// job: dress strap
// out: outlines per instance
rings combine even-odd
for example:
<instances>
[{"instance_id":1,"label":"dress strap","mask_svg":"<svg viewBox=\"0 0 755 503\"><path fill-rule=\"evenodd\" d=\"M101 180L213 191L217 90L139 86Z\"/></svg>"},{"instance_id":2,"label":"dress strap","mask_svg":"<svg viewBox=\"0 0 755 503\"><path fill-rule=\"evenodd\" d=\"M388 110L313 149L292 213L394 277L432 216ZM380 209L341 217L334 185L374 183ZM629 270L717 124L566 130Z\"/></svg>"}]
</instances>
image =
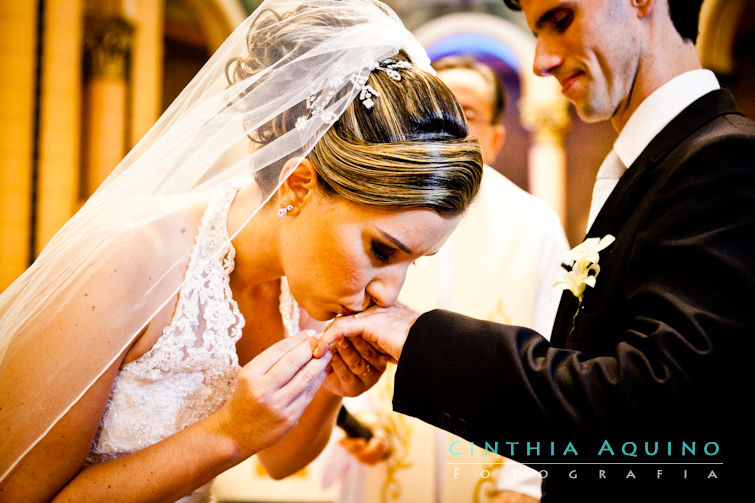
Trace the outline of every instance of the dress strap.
<instances>
[{"instance_id":1,"label":"dress strap","mask_svg":"<svg viewBox=\"0 0 755 503\"><path fill-rule=\"evenodd\" d=\"M238 186L230 185L223 189L220 193L211 199L202 217L195 245L196 249L192 256L189 266L189 270L204 269L207 263L215 261L222 255L223 271L227 274L231 272L234 266L235 250L230 244L230 240L227 229L227 217L232 202L238 190Z\"/></svg>"}]
</instances>

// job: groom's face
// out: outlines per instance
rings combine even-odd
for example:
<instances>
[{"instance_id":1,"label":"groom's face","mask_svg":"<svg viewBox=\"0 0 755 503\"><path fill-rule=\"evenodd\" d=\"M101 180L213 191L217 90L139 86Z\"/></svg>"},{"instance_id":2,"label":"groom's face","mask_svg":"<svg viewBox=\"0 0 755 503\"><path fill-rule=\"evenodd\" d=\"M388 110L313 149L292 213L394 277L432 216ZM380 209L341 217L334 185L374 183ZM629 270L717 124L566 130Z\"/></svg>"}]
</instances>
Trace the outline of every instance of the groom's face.
<instances>
[{"instance_id":1,"label":"groom's face","mask_svg":"<svg viewBox=\"0 0 755 503\"><path fill-rule=\"evenodd\" d=\"M553 76L560 82L563 95L572 102L582 118L590 122L609 119L627 105L637 74L640 60L641 30L636 14L629 0L522 0L521 4L530 28L537 39L533 71L540 76Z\"/></svg>"}]
</instances>

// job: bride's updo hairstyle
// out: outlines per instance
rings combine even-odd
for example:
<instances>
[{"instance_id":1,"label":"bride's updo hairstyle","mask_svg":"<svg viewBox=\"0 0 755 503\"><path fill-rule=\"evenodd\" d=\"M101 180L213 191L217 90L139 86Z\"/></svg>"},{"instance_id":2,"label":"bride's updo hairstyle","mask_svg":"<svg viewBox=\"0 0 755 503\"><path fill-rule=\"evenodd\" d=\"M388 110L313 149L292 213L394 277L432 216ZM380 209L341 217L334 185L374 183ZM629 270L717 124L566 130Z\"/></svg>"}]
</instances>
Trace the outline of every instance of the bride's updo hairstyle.
<instances>
[{"instance_id":1,"label":"bride's updo hairstyle","mask_svg":"<svg viewBox=\"0 0 755 503\"><path fill-rule=\"evenodd\" d=\"M464 212L479 190L482 174L482 160L478 142L469 139L463 113L449 89L434 74L405 64L392 74L381 67L370 71L366 84L371 90L353 99L344 112L313 147L307 157L314 165L325 194L341 196L352 202L400 209L413 208L431 209L445 216L455 216ZM310 35L317 26L350 26L350 20L336 17L324 10L311 13L303 6L282 15L270 9L258 13L247 40L248 56L231 59L226 68L229 83L233 84L265 71L275 71L272 63L295 60L320 41L312 37L304 38L297 36L305 24ZM253 131L249 136L256 145L266 145L297 128L297 124L317 113L311 105L320 95L299 102ZM266 193L279 179L267 179L260 171L256 179ZM407 54L403 50L389 59L409 63ZM324 99L329 104L343 97L342 91ZM264 84L263 74L249 89ZM263 172L277 174L278 169Z\"/></svg>"}]
</instances>

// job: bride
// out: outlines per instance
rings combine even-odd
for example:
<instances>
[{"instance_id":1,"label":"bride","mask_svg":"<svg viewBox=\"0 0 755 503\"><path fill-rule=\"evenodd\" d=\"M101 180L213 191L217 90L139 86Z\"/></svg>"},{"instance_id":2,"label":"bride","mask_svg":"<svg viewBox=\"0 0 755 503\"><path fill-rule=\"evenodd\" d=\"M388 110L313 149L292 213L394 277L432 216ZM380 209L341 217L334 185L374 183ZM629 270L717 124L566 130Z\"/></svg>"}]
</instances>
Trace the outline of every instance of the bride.
<instances>
[{"instance_id":1,"label":"bride","mask_svg":"<svg viewBox=\"0 0 755 503\"><path fill-rule=\"evenodd\" d=\"M448 90L430 72L426 55L390 9L374 0L268 0L234 32L143 139L83 207L57 234L38 259L0 298L0 501L207 501L210 497L208 483L214 476L256 453L273 477L283 477L307 464L326 443L342 396L357 395L376 381L387 362L373 351L366 361L356 355L370 348L336 348L322 359L312 359L311 333L299 333L299 306L317 321L394 303L411 261L438 250L476 194L482 176L477 142L468 139L462 113Z\"/></svg>"}]
</instances>

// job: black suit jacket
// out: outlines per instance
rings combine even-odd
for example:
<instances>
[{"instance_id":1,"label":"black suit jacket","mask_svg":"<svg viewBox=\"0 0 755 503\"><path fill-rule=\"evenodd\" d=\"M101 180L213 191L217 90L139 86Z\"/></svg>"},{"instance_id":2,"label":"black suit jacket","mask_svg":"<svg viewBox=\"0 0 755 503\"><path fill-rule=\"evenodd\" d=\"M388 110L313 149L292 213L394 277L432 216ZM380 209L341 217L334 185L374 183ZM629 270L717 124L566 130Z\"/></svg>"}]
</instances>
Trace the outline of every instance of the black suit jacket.
<instances>
[{"instance_id":1,"label":"black suit jacket","mask_svg":"<svg viewBox=\"0 0 755 503\"><path fill-rule=\"evenodd\" d=\"M596 288L587 290L581 306L569 292L563 295L550 343L532 330L486 322L439 310L423 314L412 327L400 359L395 380L394 409L453 432L479 445L499 443L500 453L549 472L544 483L544 501L616 501L621 500L672 501L705 501L703 495L744 488L752 443L753 413L747 412L752 398L755 308L755 124L739 113L730 94L720 89L700 98L675 118L654 139L622 177L589 231L588 237L616 236L616 241L601 253Z\"/></svg>"}]
</instances>

